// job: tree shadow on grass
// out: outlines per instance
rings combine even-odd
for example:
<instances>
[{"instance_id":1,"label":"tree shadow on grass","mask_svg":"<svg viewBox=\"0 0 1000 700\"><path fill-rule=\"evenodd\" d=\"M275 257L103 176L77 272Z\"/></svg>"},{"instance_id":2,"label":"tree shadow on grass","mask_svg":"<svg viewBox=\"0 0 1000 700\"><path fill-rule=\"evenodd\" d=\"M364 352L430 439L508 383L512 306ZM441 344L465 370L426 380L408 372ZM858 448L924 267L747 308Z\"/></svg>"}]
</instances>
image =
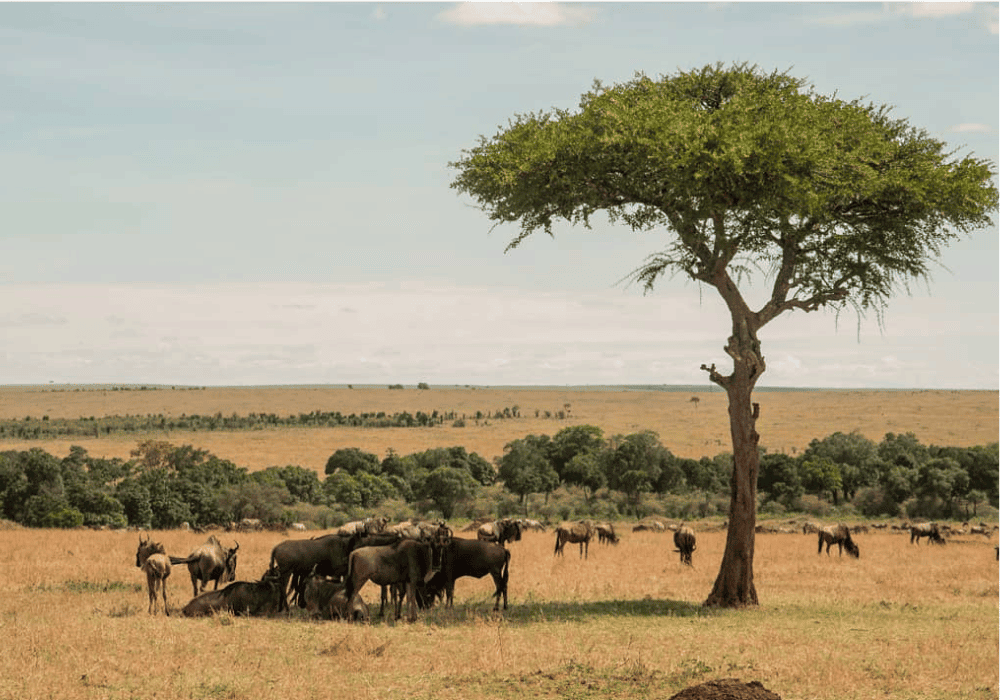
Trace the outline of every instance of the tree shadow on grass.
<instances>
[{"instance_id":1,"label":"tree shadow on grass","mask_svg":"<svg viewBox=\"0 0 1000 700\"><path fill-rule=\"evenodd\" d=\"M556 621L565 622L580 622L602 618L631 617L705 617L718 615L720 610L685 601L654 599L573 602L549 601L526 601L510 605L506 611L493 612L490 603L471 602L448 609L438 605L431 609L421 611L420 618L428 624L443 626L455 626L468 623L471 619L502 619L508 624L527 624Z\"/></svg>"}]
</instances>

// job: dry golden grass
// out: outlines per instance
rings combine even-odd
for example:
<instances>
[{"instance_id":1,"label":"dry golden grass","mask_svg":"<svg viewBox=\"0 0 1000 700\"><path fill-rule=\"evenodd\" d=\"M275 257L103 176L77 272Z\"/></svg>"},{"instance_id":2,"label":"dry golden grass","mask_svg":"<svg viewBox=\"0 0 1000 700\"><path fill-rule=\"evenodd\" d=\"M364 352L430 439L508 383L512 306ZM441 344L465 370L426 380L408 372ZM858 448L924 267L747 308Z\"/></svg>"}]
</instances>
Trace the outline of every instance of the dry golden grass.
<instances>
[{"instance_id":1,"label":"dry golden grass","mask_svg":"<svg viewBox=\"0 0 1000 700\"><path fill-rule=\"evenodd\" d=\"M757 680L787 700L996 698L998 693L998 586L992 539L952 540L947 546L910 545L906 536L884 533L858 536L861 559L817 554L813 535L758 535L754 568L761 606L753 610L713 611L700 608L714 580L724 543L723 532L699 532L693 569L679 564L669 535L626 532L617 548L594 544L586 561L569 545L563 558L553 558L553 533L531 533L511 545L510 608L504 616L491 615L491 580L459 580L454 610L428 610L414 625L386 623L361 626L293 619L186 618L147 615L143 577L134 564L137 534L113 532L8 530L0 534L0 698L126 699L355 698L443 699L566 698L665 698L682 688L718 676ZM240 534L239 579L256 579L266 567L270 549L286 536L278 533ZM151 534L173 554L185 554L205 536L170 530ZM185 568L176 566L168 584L174 612L191 597ZM371 602L378 591L369 583L362 593Z\"/></svg>"},{"instance_id":2,"label":"dry golden grass","mask_svg":"<svg viewBox=\"0 0 1000 700\"><path fill-rule=\"evenodd\" d=\"M451 412L468 417L464 429L446 425L423 429L283 429L236 432L162 432L140 435L32 441L0 440L0 448L21 450L37 447L63 457L75 443L94 456L126 458L141 438L166 439L176 444L191 444L252 470L293 464L322 471L330 454L341 447L357 447L384 457L389 448L405 455L435 447L461 445L490 460L502 454L505 443L529 434L552 434L569 425L588 424L600 426L607 436L654 429L668 448L677 456L699 458L730 450L726 396L720 392L678 392L581 389L483 388L445 388L390 390L386 388L266 387L189 389L56 391L40 387L0 387L0 418L147 415L276 413L283 416L314 411L339 411L344 414L371 412ZM801 451L814 438L856 430L878 442L889 432L913 432L925 444L966 446L996 442L998 435L998 391L891 391L859 390L847 391L756 392L755 399L761 404L761 445L773 452ZM518 406L521 418L474 422L475 411L489 413ZM566 419L544 418L545 412L568 411Z\"/></svg>"}]
</instances>

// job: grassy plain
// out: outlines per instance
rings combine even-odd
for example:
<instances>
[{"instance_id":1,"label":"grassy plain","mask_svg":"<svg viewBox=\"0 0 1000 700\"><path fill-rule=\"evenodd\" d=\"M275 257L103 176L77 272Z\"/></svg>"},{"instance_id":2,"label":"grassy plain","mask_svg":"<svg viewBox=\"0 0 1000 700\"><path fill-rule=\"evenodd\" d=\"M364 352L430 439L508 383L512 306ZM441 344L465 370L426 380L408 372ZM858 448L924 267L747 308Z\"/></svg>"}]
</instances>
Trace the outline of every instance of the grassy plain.
<instances>
[{"instance_id":1,"label":"grassy plain","mask_svg":"<svg viewBox=\"0 0 1000 700\"><path fill-rule=\"evenodd\" d=\"M569 425L590 424L602 428L606 436L654 430L674 455L696 458L731 451L726 396L718 391L645 391L585 388L551 388L433 387L426 390L391 390L385 387L252 387L113 391L108 389L57 390L51 387L0 387L0 419L32 417L69 418L112 415L193 415L272 413L283 416L320 411L339 411L345 415L369 412L451 412L466 417L465 427L454 427L450 421L432 428L281 428L236 432L164 432L45 440L0 440L0 450L40 448L61 457L76 443L94 456L127 458L139 439L163 439L204 449L251 470L293 464L322 472L329 455L341 447L358 447L383 457L390 448L403 455L436 447L461 445L489 460L501 455L505 444L528 434L552 434ZM758 425L762 446L773 452L793 453L804 449L812 439L855 430L878 442L888 433L912 432L925 444L972 446L998 440L998 391L884 391L874 390L810 391L758 391L754 394L762 409ZM520 418L475 420L476 411L489 415L516 407Z\"/></svg>"},{"instance_id":2,"label":"grassy plain","mask_svg":"<svg viewBox=\"0 0 1000 700\"><path fill-rule=\"evenodd\" d=\"M294 618L248 619L225 616L189 620L176 614L192 595L185 567L175 567L167 587L173 616L148 616L143 577L134 565L137 534L121 532L6 530L0 539L0 699L125 700L133 698L247 700L263 697L312 699L503 700L514 698L665 698L690 685L721 676L757 681L786 700L994 700L998 695L998 578L992 538L954 539L945 546L911 545L905 535L884 533L857 536L862 558L817 555L815 537L795 534L758 535L754 568L761 606L747 610L709 610L699 606L711 588L724 547L724 532L699 531L693 569L679 564L669 536L625 531L619 546L593 545L586 561L569 545L563 558L553 557L553 533L531 533L511 545L510 608L504 615L492 615L491 580L460 579L454 609L425 611L415 624L377 622L367 627ZM238 579L254 580L265 570L271 548L288 536L282 533L241 534ZM187 531L152 532L171 554L184 555L206 537ZM370 602L377 598L377 589L369 583L361 593Z\"/></svg>"}]
</instances>

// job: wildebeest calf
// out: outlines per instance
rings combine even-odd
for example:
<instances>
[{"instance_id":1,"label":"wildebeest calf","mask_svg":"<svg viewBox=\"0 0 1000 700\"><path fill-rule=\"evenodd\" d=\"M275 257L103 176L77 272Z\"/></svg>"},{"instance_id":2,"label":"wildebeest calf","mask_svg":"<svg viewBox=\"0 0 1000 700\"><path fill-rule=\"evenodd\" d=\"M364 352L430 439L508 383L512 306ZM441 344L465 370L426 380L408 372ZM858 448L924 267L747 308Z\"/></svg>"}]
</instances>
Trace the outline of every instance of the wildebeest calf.
<instances>
[{"instance_id":1,"label":"wildebeest calf","mask_svg":"<svg viewBox=\"0 0 1000 700\"><path fill-rule=\"evenodd\" d=\"M356 594L350 602L346 597L344 584L324 576L314 575L308 579L303 593L306 609L311 616L317 616L327 619L345 619L352 622L368 621L370 617L368 607L360 596Z\"/></svg>"},{"instance_id":2,"label":"wildebeest calf","mask_svg":"<svg viewBox=\"0 0 1000 700\"><path fill-rule=\"evenodd\" d=\"M155 614L157 606L157 592L162 593L163 609L165 614L169 615L167 604L166 581L172 571L169 557L165 554L165 550L162 544L158 542L152 542L148 536L144 542L140 534L139 543L136 556L136 565L146 573L149 602L148 613Z\"/></svg>"}]
</instances>

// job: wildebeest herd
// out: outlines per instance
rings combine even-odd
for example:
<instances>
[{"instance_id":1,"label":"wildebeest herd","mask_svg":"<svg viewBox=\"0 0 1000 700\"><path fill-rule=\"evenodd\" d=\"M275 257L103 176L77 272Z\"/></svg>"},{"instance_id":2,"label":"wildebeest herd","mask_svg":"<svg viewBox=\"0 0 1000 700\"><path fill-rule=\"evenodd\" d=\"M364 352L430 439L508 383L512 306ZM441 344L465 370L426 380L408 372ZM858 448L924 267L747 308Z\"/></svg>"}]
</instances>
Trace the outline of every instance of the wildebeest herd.
<instances>
[{"instance_id":1,"label":"wildebeest herd","mask_svg":"<svg viewBox=\"0 0 1000 700\"><path fill-rule=\"evenodd\" d=\"M545 526L533 520L505 518L472 524L477 539L457 538L444 521L406 521L390 526L385 517L372 517L342 526L334 533L308 539L286 539L272 548L267 572L257 581L236 581L238 542L227 548L214 534L185 557L168 556L162 544L140 536L135 563L146 574L150 614L156 614L160 599L167 615L167 582L172 566L187 565L194 597L181 609L184 616L202 616L220 612L256 616L271 615L288 611L291 604L306 610L311 617L367 622L371 615L359 592L369 580L381 588L380 618L390 603L396 620L401 619L404 600L411 623L419 610L441 601L447 608L453 605L455 581L463 577L481 578L489 574L495 585L493 610L507 609L510 554L506 543L519 541L526 529L545 530ZM566 543L580 544L580 559L588 558L591 538L603 544L616 544L620 541L612 523L583 520L557 526L554 555L561 556ZM688 524L668 525L661 519L651 519L634 526L633 531L673 532L673 541L681 563L692 567L697 535ZM807 521L801 532L818 534L818 554L836 545L841 556L844 550L856 559L861 553L852 536L852 529L842 523L825 527ZM909 524L910 542L919 544L921 538L944 545L944 529L936 523ZM865 526L855 526L854 531L868 531ZM205 592L209 581L214 583L213 590Z\"/></svg>"}]
</instances>

